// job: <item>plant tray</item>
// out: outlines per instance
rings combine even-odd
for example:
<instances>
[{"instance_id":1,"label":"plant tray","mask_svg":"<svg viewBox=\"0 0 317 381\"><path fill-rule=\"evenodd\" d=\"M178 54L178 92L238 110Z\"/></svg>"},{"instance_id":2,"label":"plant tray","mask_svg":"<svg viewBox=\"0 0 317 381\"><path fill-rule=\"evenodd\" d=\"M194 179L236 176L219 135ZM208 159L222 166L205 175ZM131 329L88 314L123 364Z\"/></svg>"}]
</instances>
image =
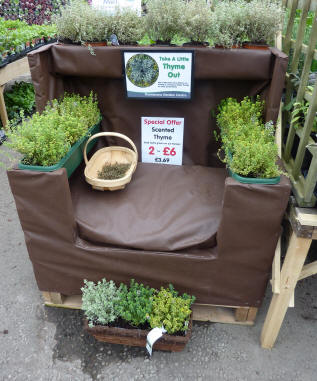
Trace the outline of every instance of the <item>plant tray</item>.
<instances>
[{"instance_id":1,"label":"plant tray","mask_svg":"<svg viewBox=\"0 0 317 381\"><path fill-rule=\"evenodd\" d=\"M278 184L280 181L280 176L272 178L251 178L242 176L235 173L230 170L230 168L228 168L230 176L236 180L241 183L250 184L254 184L271 185Z\"/></svg>"},{"instance_id":2,"label":"plant tray","mask_svg":"<svg viewBox=\"0 0 317 381\"><path fill-rule=\"evenodd\" d=\"M47 172L51 172L61 168L66 168L68 179L75 170L81 163L83 159L83 152L86 142L91 135L95 134L100 131L100 126L101 120L97 124L90 128L85 136L78 140L71 148L68 152L57 164L49 166L43 166L27 165L19 162L18 167L19 169L37 171ZM87 152L90 152L96 143L96 141L88 143Z\"/></svg>"},{"instance_id":3,"label":"plant tray","mask_svg":"<svg viewBox=\"0 0 317 381\"><path fill-rule=\"evenodd\" d=\"M145 347L146 343L147 335L150 331L149 330L133 329L103 326L96 326L92 328L88 327L88 322L85 318L84 323L84 329L98 341L131 346ZM182 351L185 347L191 336L192 326L192 320L190 320L188 329L185 336L164 335L154 344L153 349L165 351L178 352Z\"/></svg>"}]
</instances>

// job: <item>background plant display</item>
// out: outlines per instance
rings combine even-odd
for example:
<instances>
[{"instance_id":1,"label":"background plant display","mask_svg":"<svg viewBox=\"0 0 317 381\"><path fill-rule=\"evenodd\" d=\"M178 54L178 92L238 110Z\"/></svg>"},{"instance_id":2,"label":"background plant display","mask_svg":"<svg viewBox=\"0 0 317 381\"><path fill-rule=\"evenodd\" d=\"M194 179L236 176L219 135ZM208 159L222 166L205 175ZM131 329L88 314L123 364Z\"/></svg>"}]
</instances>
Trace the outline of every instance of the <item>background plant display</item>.
<instances>
[{"instance_id":1,"label":"background plant display","mask_svg":"<svg viewBox=\"0 0 317 381\"><path fill-rule=\"evenodd\" d=\"M34 25L30 26L24 22L20 21L5 20L4 18L0 18L0 65L6 64L20 58L25 55L32 49L40 46L46 43L49 43L55 40L56 36L56 29L54 25Z\"/></svg>"},{"instance_id":2,"label":"background plant display","mask_svg":"<svg viewBox=\"0 0 317 381\"><path fill-rule=\"evenodd\" d=\"M168 334L180 334L187 331L191 312L190 308L196 297L183 294L181 297L171 284L168 289L157 290L136 282L132 279L129 287L121 283L119 287L116 287L113 281L107 281L104 279L95 284L92 282L84 281L85 285L82 289L82 308L88 321L89 327L101 325L122 326L132 328L139 328L146 329L164 326Z\"/></svg>"},{"instance_id":3,"label":"background plant display","mask_svg":"<svg viewBox=\"0 0 317 381\"><path fill-rule=\"evenodd\" d=\"M219 107L219 113L217 116L217 121L220 131L222 146L225 156L223 161L227 163L232 172L245 177L256 178L272 178L277 177L282 173L276 163L278 155L277 145L275 143L273 122L269 122L264 124L262 119L264 104L259 98L254 102L247 97L240 102L233 98L229 98L222 101Z\"/></svg>"},{"instance_id":4,"label":"background plant display","mask_svg":"<svg viewBox=\"0 0 317 381\"><path fill-rule=\"evenodd\" d=\"M68 0L0 0L0 17L13 20L22 20L30 24L36 24L41 25L50 22L52 14L59 12L61 6L63 6Z\"/></svg>"}]
</instances>

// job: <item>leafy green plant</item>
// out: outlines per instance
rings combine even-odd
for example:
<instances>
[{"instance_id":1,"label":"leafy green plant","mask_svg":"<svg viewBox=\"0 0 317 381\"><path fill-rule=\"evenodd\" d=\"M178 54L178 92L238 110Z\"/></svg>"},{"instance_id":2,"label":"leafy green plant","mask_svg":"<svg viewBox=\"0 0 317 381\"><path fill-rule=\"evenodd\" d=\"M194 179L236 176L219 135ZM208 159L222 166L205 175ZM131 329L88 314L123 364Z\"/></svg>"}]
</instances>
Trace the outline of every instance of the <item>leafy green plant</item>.
<instances>
[{"instance_id":1,"label":"leafy green plant","mask_svg":"<svg viewBox=\"0 0 317 381\"><path fill-rule=\"evenodd\" d=\"M111 33L115 34L118 39L120 44L134 44L138 41L142 39L145 33L144 17L140 17L135 11L128 9L118 9L114 15L110 16L110 20L111 28L110 26Z\"/></svg>"},{"instance_id":2,"label":"leafy green plant","mask_svg":"<svg viewBox=\"0 0 317 381\"><path fill-rule=\"evenodd\" d=\"M145 17L146 30L151 40L155 41L158 43L164 43L169 44L173 38L179 31L181 27L181 21L182 15L184 11L185 4L183 0L149 0L147 3L147 13Z\"/></svg>"},{"instance_id":3,"label":"leafy green plant","mask_svg":"<svg viewBox=\"0 0 317 381\"><path fill-rule=\"evenodd\" d=\"M12 86L11 90L5 92L4 97L9 120L14 120L15 124L21 120L20 115L20 111L23 110L24 114L28 116L32 114L34 110L35 106L35 97L34 88L33 84L24 82L17 82Z\"/></svg>"},{"instance_id":4,"label":"leafy green plant","mask_svg":"<svg viewBox=\"0 0 317 381\"><path fill-rule=\"evenodd\" d=\"M149 318L150 325L152 328L165 326L164 327L169 334L173 334L180 331L186 331L188 328L189 320L191 313L191 304L195 301L195 297L184 294L178 297L178 293L174 289L172 285L167 289L161 288L161 290L155 295L153 300L152 311Z\"/></svg>"},{"instance_id":5,"label":"leafy green plant","mask_svg":"<svg viewBox=\"0 0 317 381\"><path fill-rule=\"evenodd\" d=\"M132 278L129 289L125 284L121 284L119 289L120 293L120 299L118 303L118 308L120 317L134 326L139 326L147 323L152 309L153 297L155 293L155 289L147 287L142 284L139 284Z\"/></svg>"},{"instance_id":6,"label":"leafy green plant","mask_svg":"<svg viewBox=\"0 0 317 381\"><path fill-rule=\"evenodd\" d=\"M25 119L22 114L22 120L21 124L16 126L9 124L8 136L9 140L6 145L24 155L23 164L48 166L56 164L59 160L63 158L71 146L80 138L86 134L88 129L94 125L99 121L100 114L95 96L91 93L89 97L81 97L75 94L65 94L64 98L60 100L54 100L48 104L42 114L36 113L29 119Z\"/></svg>"},{"instance_id":7,"label":"leafy green plant","mask_svg":"<svg viewBox=\"0 0 317 381\"><path fill-rule=\"evenodd\" d=\"M309 107L309 102L305 101L299 102L294 102L293 106L294 106L291 116L291 122L293 126L295 129L303 127L305 122ZM312 132L317 132L317 117L315 117L313 123Z\"/></svg>"},{"instance_id":8,"label":"leafy green plant","mask_svg":"<svg viewBox=\"0 0 317 381\"><path fill-rule=\"evenodd\" d=\"M82 308L88 320L89 327L93 327L95 325L107 325L113 322L118 318L119 314L118 308L117 308L120 297L119 291L114 282L111 279L108 283L105 279L95 284L90 281L84 280L85 286L81 288L82 294Z\"/></svg>"},{"instance_id":9,"label":"leafy green plant","mask_svg":"<svg viewBox=\"0 0 317 381\"><path fill-rule=\"evenodd\" d=\"M187 3L182 16L180 24L180 34L190 41L194 43L202 43L207 41L209 37L211 28L211 17L212 15L210 6L206 2L205 0L192 0Z\"/></svg>"},{"instance_id":10,"label":"leafy green plant","mask_svg":"<svg viewBox=\"0 0 317 381\"><path fill-rule=\"evenodd\" d=\"M232 171L243 176L257 178L270 178L279 176L282 172L278 167L276 163L277 157L277 148L274 138L274 127L272 122L263 123L262 118L264 103L258 97L254 103L250 98L246 97L240 103L235 99L229 98L221 102L217 119L222 142L222 148L225 154L223 161L227 163Z\"/></svg>"}]
</instances>

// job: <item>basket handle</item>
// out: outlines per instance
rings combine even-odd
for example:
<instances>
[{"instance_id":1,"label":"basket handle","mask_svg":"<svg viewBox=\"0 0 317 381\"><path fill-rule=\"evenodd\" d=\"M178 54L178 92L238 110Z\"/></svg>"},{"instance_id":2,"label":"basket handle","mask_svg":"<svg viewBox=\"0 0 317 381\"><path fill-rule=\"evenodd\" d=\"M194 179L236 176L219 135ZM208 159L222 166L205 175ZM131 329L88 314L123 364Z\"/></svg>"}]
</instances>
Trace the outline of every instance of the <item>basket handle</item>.
<instances>
[{"instance_id":1,"label":"basket handle","mask_svg":"<svg viewBox=\"0 0 317 381\"><path fill-rule=\"evenodd\" d=\"M120 133L114 132L101 132L96 134L95 134L88 139L85 146L84 151L84 159L87 166L88 161L87 156L87 152L86 152L88 144L94 139L103 136L113 136L121 138L124 140L125 140L131 145L133 149L136 154L136 158L138 162L138 152L136 147L132 140L128 137Z\"/></svg>"}]
</instances>

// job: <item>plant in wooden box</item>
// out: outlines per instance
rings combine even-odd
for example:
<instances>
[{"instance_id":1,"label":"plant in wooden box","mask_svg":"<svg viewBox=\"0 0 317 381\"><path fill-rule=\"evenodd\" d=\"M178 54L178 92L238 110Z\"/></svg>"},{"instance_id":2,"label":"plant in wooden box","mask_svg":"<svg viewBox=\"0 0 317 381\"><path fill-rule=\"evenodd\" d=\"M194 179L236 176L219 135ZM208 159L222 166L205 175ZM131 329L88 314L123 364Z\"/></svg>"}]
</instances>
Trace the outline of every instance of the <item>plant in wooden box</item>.
<instances>
[{"instance_id":1,"label":"plant in wooden box","mask_svg":"<svg viewBox=\"0 0 317 381\"><path fill-rule=\"evenodd\" d=\"M197 45L208 46L209 44L206 40L209 38L212 26L210 21L212 15L210 6L206 2L205 0L192 0L187 3L182 16L180 26L180 32L182 36L190 41L189 43L185 43L184 46L191 45Z\"/></svg>"},{"instance_id":2,"label":"plant in wooden box","mask_svg":"<svg viewBox=\"0 0 317 381\"><path fill-rule=\"evenodd\" d=\"M281 171L276 163L277 159L277 147L274 140L274 129L273 122L263 123L262 118L264 103L258 98L254 103L250 98L246 97L240 103L235 99L229 98L221 102L217 119L222 142L222 148L225 154L224 162L226 162L229 168L230 175L237 180L243 183L272 184L277 184L280 180Z\"/></svg>"},{"instance_id":3,"label":"plant in wooden box","mask_svg":"<svg viewBox=\"0 0 317 381\"><path fill-rule=\"evenodd\" d=\"M100 10L91 7L87 2L80 0L74 0L63 8L62 9L60 15L53 16L53 20L56 25L58 38L63 42L68 43L72 43L85 45L89 47L94 46L106 46L108 42L106 42L110 24L110 19L108 15ZM93 55L93 49L89 50Z\"/></svg>"},{"instance_id":4,"label":"plant in wooden box","mask_svg":"<svg viewBox=\"0 0 317 381\"><path fill-rule=\"evenodd\" d=\"M277 32L281 29L282 21L284 17L284 13L281 2L272 0L254 0L245 3L245 30L248 42L243 43L243 47L251 49L263 49L268 48L268 45L273 44Z\"/></svg>"},{"instance_id":5,"label":"plant in wooden box","mask_svg":"<svg viewBox=\"0 0 317 381\"><path fill-rule=\"evenodd\" d=\"M167 332L154 346L155 349L171 351L181 351L189 340L191 332L191 306L195 298L188 295L179 296L171 284L168 290L163 288L159 291L131 280L129 288L122 283L117 289L112 281L108 282L104 279L96 284L92 282L84 281L86 285L82 288L83 298L82 308L87 318L84 323L86 331L91 334L98 340L113 343L145 347L147 335L150 328L164 327Z\"/></svg>"},{"instance_id":6,"label":"plant in wooden box","mask_svg":"<svg viewBox=\"0 0 317 381\"><path fill-rule=\"evenodd\" d=\"M128 9L118 9L113 16L110 16L110 31L117 36L119 43L123 45L137 45L137 41L141 40L145 33L144 17L139 16L135 11Z\"/></svg>"},{"instance_id":7,"label":"plant in wooden box","mask_svg":"<svg viewBox=\"0 0 317 381\"><path fill-rule=\"evenodd\" d=\"M97 132L100 127L100 114L96 98L92 92L89 97L84 97L74 94L69 95L65 94L63 99L59 100L54 100L48 104L42 114L36 113L29 119L24 119L22 114L22 124L15 126L9 125L8 135L9 141L5 144L24 155L23 158L19 164L19 168L38 171L53 171L63 167L66 168L69 177L81 162L83 158L83 148L90 134ZM92 145L87 149L91 150Z\"/></svg>"},{"instance_id":8,"label":"plant in wooden box","mask_svg":"<svg viewBox=\"0 0 317 381\"><path fill-rule=\"evenodd\" d=\"M181 29L181 19L184 12L185 4L183 0L149 0L147 4L147 13L145 17L146 30L151 40L155 41L157 45L170 45L173 38Z\"/></svg>"}]
</instances>

